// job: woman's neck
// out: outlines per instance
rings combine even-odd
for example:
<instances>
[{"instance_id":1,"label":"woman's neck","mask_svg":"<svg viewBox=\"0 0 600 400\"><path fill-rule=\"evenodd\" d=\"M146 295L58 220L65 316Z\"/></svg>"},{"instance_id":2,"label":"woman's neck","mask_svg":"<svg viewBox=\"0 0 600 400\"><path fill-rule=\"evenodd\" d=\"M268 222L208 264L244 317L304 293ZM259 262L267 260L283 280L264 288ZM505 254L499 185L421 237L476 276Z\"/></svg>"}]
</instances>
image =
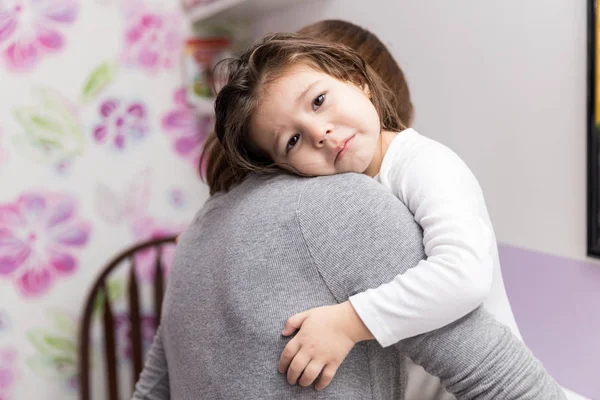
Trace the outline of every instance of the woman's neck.
<instances>
[{"instance_id":1,"label":"woman's neck","mask_svg":"<svg viewBox=\"0 0 600 400\"><path fill-rule=\"evenodd\" d=\"M371 177L375 176L379 173L383 159L393 139L397 136L398 132L386 131L382 131L379 136L378 141L377 148L371 162L367 168L363 173Z\"/></svg>"}]
</instances>

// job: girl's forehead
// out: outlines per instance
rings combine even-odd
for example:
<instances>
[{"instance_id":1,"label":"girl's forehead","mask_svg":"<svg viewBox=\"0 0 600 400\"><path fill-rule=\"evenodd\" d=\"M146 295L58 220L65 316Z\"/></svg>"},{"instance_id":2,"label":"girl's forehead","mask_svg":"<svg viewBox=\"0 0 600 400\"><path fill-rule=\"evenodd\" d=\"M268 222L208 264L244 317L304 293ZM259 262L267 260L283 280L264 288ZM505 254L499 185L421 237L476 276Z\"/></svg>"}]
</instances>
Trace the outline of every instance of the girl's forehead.
<instances>
[{"instance_id":1,"label":"girl's forehead","mask_svg":"<svg viewBox=\"0 0 600 400\"><path fill-rule=\"evenodd\" d=\"M308 68L296 68L295 70L287 72L272 81L265 84L260 90L258 97L259 108L261 104L273 102L291 102L295 103L302 97L310 92L312 88L319 85L319 83L324 82L331 78L327 74Z\"/></svg>"},{"instance_id":2,"label":"girl's forehead","mask_svg":"<svg viewBox=\"0 0 600 400\"><path fill-rule=\"evenodd\" d=\"M284 69L270 82L266 86L274 84L283 85L295 85L300 83L317 79L322 79L326 78L335 79L324 72L307 65L301 64L290 66Z\"/></svg>"}]
</instances>

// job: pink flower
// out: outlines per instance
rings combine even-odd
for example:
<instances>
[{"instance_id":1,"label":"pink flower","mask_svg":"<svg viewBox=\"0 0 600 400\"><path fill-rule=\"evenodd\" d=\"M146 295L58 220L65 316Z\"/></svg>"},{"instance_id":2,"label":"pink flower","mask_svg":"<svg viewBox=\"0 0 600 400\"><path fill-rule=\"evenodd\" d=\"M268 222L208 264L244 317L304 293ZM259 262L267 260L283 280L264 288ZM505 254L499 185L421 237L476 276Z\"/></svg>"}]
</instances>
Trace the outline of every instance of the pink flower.
<instances>
[{"instance_id":1,"label":"pink flower","mask_svg":"<svg viewBox=\"0 0 600 400\"><path fill-rule=\"evenodd\" d=\"M77 0L10 0L0 3L0 50L5 63L10 70L19 71L27 71L32 69L39 61L44 54L55 53L59 51L64 47L65 41L59 29L73 22L77 16L79 5Z\"/></svg>"},{"instance_id":2,"label":"pink flower","mask_svg":"<svg viewBox=\"0 0 600 400\"><path fill-rule=\"evenodd\" d=\"M93 137L96 142L101 143L105 143L110 142L114 148L121 150L124 148L127 141L136 140L146 136L148 131L147 120L147 112L145 106L138 102L127 103L119 99L111 98L101 103L99 113L102 120L93 130Z\"/></svg>"},{"instance_id":3,"label":"pink flower","mask_svg":"<svg viewBox=\"0 0 600 400\"><path fill-rule=\"evenodd\" d=\"M124 45L122 60L127 65L138 66L154 73L161 68L170 69L178 65L181 49L183 45L183 32L184 22L180 13L157 13L144 10L141 3L136 7L131 7L127 20L128 25L125 30Z\"/></svg>"},{"instance_id":4,"label":"pink flower","mask_svg":"<svg viewBox=\"0 0 600 400\"><path fill-rule=\"evenodd\" d=\"M15 281L23 296L34 296L43 294L49 290L55 279L72 274L78 267L78 261L74 254L87 243L90 230L89 224L76 217L75 201L69 196L59 193L25 192L14 203L0 204L0 276L15 276Z\"/></svg>"},{"instance_id":5,"label":"pink flower","mask_svg":"<svg viewBox=\"0 0 600 400\"><path fill-rule=\"evenodd\" d=\"M132 223L132 228L136 241L140 241L161 238L167 236L178 235L186 228L181 225L175 225L159 224L149 216L139 218ZM136 270L139 277L144 281L152 281L154 278L154 274L157 257L157 251L153 248L135 254ZM168 244L161 247L161 261L165 278L168 274L175 256L175 244Z\"/></svg>"},{"instance_id":6,"label":"pink flower","mask_svg":"<svg viewBox=\"0 0 600 400\"><path fill-rule=\"evenodd\" d=\"M9 399L14 385L16 380L16 373L15 369L16 359L16 353L13 349L9 348L0 348L0 400Z\"/></svg>"},{"instance_id":7,"label":"pink flower","mask_svg":"<svg viewBox=\"0 0 600 400\"><path fill-rule=\"evenodd\" d=\"M184 89L178 89L174 94L173 98L174 102L174 108L162 116L162 126L167 135L171 136L172 140L172 148L180 157L188 159L196 169L197 168L205 138L214 126L214 117L210 115L204 116L198 116L192 109L188 107L185 101L185 94Z\"/></svg>"}]
</instances>

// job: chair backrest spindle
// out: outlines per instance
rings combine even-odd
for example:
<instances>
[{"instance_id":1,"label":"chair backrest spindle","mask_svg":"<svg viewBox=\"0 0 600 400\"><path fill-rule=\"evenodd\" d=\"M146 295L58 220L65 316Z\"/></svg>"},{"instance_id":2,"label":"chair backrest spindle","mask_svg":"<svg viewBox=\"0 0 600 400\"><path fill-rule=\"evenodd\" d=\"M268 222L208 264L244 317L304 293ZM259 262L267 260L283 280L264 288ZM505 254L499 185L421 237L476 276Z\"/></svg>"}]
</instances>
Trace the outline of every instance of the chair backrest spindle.
<instances>
[{"instance_id":1,"label":"chair backrest spindle","mask_svg":"<svg viewBox=\"0 0 600 400\"><path fill-rule=\"evenodd\" d=\"M106 286L104 283L102 287L103 297L103 322L105 359L106 363L107 385L107 390L110 400L118 400L117 366L117 361L116 357L117 345L115 334L116 327L111 305L110 302L110 297Z\"/></svg>"},{"instance_id":2,"label":"chair backrest spindle","mask_svg":"<svg viewBox=\"0 0 600 400\"><path fill-rule=\"evenodd\" d=\"M164 287L164 266L162 260L163 246L176 244L176 236L150 240L133 246L114 257L101 271L99 276L94 283L87 297L80 323L79 342L79 363L78 367L80 380L79 388L80 400L91 400L90 363L90 341L94 304L101 299L102 312L101 317L104 357L100 357L105 363L108 399L117 400L119 395L119 388L129 386L119 381L118 342L116 320L114 312L114 306L111 302L107 283L109 275L122 264L129 265L127 289L128 309L130 328L129 344L131 349L133 382L135 384L143 367L143 333L144 329L140 296L140 282L137 275L135 259L136 254L152 249L156 249L156 259L154 265L154 277L152 285L152 292L154 317L157 327L160 322L160 318ZM129 259L130 263L122 263Z\"/></svg>"},{"instance_id":3,"label":"chair backrest spindle","mask_svg":"<svg viewBox=\"0 0 600 400\"><path fill-rule=\"evenodd\" d=\"M160 246L156 246L156 258L154 276L154 299L155 317L156 315L155 324L155 328L157 328L160 322L162 304L164 289L163 275L162 254L162 250Z\"/></svg>"},{"instance_id":4,"label":"chair backrest spindle","mask_svg":"<svg viewBox=\"0 0 600 400\"><path fill-rule=\"evenodd\" d=\"M135 259L134 257L130 257L131 263L129 277L129 314L131 334L129 339L132 352L132 373L133 385L134 387L141 372L143 356L142 351L142 345L143 341L141 323L141 315L139 303L139 294L136 270Z\"/></svg>"}]
</instances>

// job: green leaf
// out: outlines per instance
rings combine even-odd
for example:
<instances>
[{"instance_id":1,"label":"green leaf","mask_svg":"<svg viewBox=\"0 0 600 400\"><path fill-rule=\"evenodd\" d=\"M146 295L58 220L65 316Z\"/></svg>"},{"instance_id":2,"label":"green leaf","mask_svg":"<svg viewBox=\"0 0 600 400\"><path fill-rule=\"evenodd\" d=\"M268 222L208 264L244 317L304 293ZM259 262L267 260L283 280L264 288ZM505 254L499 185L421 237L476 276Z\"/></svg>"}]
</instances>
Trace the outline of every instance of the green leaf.
<instances>
[{"instance_id":1,"label":"green leaf","mask_svg":"<svg viewBox=\"0 0 600 400\"><path fill-rule=\"evenodd\" d=\"M76 361L75 357L57 356L49 358L54 365L55 369L61 372L66 373L73 373L76 367Z\"/></svg>"},{"instance_id":2,"label":"green leaf","mask_svg":"<svg viewBox=\"0 0 600 400\"><path fill-rule=\"evenodd\" d=\"M70 158L83 152L84 144L84 138L78 125L70 126L70 122L58 113L52 113L47 109L28 107L21 107L13 110L13 116L18 123L22 126L23 130L21 134L13 136L13 141L18 149L27 157L43 163L50 163Z\"/></svg>"},{"instance_id":3,"label":"green leaf","mask_svg":"<svg viewBox=\"0 0 600 400\"><path fill-rule=\"evenodd\" d=\"M47 357L51 354L51 349L47 345L45 341L45 333L41 330L37 329L31 331L26 334L27 338L40 354Z\"/></svg>"},{"instance_id":4,"label":"green leaf","mask_svg":"<svg viewBox=\"0 0 600 400\"><path fill-rule=\"evenodd\" d=\"M50 118L46 116L42 115L32 115L31 118L32 122L42 130L49 131L58 134L62 134L63 130L60 123L58 123Z\"/></svg>"},{"instance_id":5,"label":"green leaf","mask_svg":"<svg viewBox=\"0 0 600 400\"><path fill-rule=\"evenodd\" d=\"M113 305L122 298L125 292L124 285L118 278L107 279L107 288L109 301ZM99 313L103 313L103 307L105 299L105 295L104 291L100 290L97 294L94 300L92 311L94 317Z\"/></svg>"},{"instance_id":6,"label":"green leaf","mask_svg":"<svg viewBox=\"0 0 600 400\"><path fill-rule=\"evenodd\" d=\"M116 73L116 67L111 62L104 62L93 70L90 74L82 90L82 101L88 101L93 98L114 80Z\"/></svg>"},{"instance_id":7,"label":"green leaf","mask_svg":"<svg viewBox=\"0 0 600 400\"><path fill-rule=\"evenodd\" d=\"M27 157L42 163L53 163L71 158L82 153L84 148L84 139L76 108L66 99L54 90L42 87L34 87L31 92L38 100L36 106L16 107L12 113L13 117L22 128L21 134L13 136L13 141L18 149Z\"/></svg>"},{"instance_id":8,"label":"green leaf","mask_svg":"<svg viewBox=\"0 0 600 400\"><path fill-rule=\"evenodd\" d=\"M118 278L109 279L107 284L108 288L109 299L112 305L118 300L122 298L125 292L124 285L122 281Z\"/></svg>"},{"instance_id":9,"label":"green leaf","mask_svg":"<svg viewBox=\"0 0 600 400\"><path fill-rule=\"evenodd\" d=\"M55 357L58 355L62 355L62 356L75 354L77 350L77 346L74 340L54 335L48 334L38 329L30 331L27 335L28 339L41 355L48 357Z\"/></svg>"},{"instance_id":10,"label":"green leaf","mask_svg":"<svg viewBox=\"0 0 600 400\"><path fill-rule=\"evenodd\" d=\"M103 311L104 300L105 296L104 291L100 290L95 297L93 303L92 309L92 313L94 316Z\"/></svg>"},{"instance_id":11,"label":"green leaf","mask_svg":"<svg viewBox=\"0 0 600 400\"><path fill-rule=\"evenodd\" d=\"M67 354L71 353L75 353L77 351L77 347L73 340L67 339L62 337L46 335L44 338L45 343L50 347L62 354L67 353Z\"/></svg>"},{"instance_id":12,"label":"green leaf","mask_svg":"<svg viewBox=\"0 0 600 400\"><path fill-rule=\"evenodd\" d=\"M29 368L37 374L43 377L57 379L67 379L76 374L76 368L75 361L69 359L48 357L38 355L34 356L31 356L26 359L26 363Z\"/></svg>"},{"instance_id":13,"label":"green leaf","mask_svg":"<svg viewBox=\"0 0 600 400\"><path fill-rule=\"evenodd\" d=\"M20 135L16 135L12 137L12 141L15 146L23 155L25 157L41 163L51 163L55 160L52 154L46 151L42 151L36 144L35 140L25 133Z\"/></svg>"},{"instance_id":14,"label":"green leaf","mask_svg":"<svg viewBox=\"0 0 600 400\"><path fill-rule=\"evenodd\" d=\"M68 100L64 98L57 92L51 89L40 87L34 87L32 90L33 94L38 97L41 103L41 109L45 110L54 115L69 127L70 130L74 133L79 133L79 124L76 113L76 110L74 106L70 104Z\"/></svg>"},{"instance_id":15,"label":"green leaf","mask_svg":"<svg viewBox=\"0 0 600 400\"><path fill-rule=\"evenodd\" d=\"M63 333L67 335L71 335L76 338L77 331L77 327L76 323L73 318L69 317L71 316L65 312L59 311L50 311L50 317L53 321L53 325L58 331Z\"/></svg>"},{"instance_id":16,"label":"green leaf","mask_svg":"<svg viewBox=\"0 0 600 400\"><path fill-rule=\"evenodd\" d=\"M48 357L37 355L35 356L31 356L26 359L26 363L31 370L42 376L59 377L59 375L54 367L54 362Z\"/></svg>"},{"instance_id":17,"label":"green leaf","mask_svg":"<svg viewBox=\"0 0 600 400\"><path fill-rule=\"evenodd\" d=\"M29 107L25 107L21 108L16 108L13 112L14 117L24 130L31 134L49 139L56 139L56 136L61 136L64 131L63 124L54 116L47 114L40 110Z\"/></svg>"},{"instance_id":18,"label":"green leaf","mask_svg":"<svg viewBox=\"0 0 600 400\"><path fill-rule=\"evenodd\" d=\"M49 164L65 159L69 159L82 153L83 151L83 145L82 141L75 137L58 137L61 141L52 140L45 138L36 136L28 132L22 132L21 134L12 136L11 140L15 147L21 152L24 157L40 163Z\"/></svg>"}]
</instances>

